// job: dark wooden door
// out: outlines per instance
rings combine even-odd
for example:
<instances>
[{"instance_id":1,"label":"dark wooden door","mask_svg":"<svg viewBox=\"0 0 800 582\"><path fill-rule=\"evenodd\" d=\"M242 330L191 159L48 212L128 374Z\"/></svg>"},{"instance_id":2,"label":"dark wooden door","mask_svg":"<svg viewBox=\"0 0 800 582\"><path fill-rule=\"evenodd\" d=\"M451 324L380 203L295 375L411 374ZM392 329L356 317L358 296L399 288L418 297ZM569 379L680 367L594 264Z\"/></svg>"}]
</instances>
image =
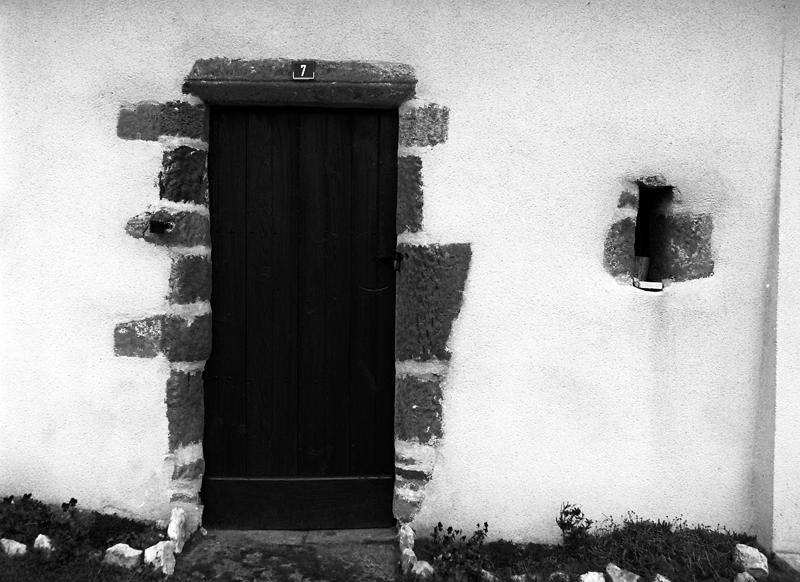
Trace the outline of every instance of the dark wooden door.
<instances>
[{"instance_id":1,"label":"dark wooden door","mask_svg":"<svg viewBox=\"0 0 800 582\"><path fill-rule=\"evenodd\" d=\"M392 525L395 274L394 270L398 115L396 111L338 109L213 107L210 114L209 177L211 206L213 285L213 348L204 373L206 474L203 482L204 522L219 527L293 529L373 527Z\"/></svg>"}]
</instances>

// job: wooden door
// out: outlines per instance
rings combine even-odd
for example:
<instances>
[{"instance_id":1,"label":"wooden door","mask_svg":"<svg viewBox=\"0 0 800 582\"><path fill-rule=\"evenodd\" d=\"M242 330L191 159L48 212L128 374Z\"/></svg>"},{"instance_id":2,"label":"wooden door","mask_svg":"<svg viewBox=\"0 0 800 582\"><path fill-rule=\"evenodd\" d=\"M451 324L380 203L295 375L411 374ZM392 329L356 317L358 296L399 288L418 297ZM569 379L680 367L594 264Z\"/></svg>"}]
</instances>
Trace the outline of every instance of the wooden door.
<instances>
[{"instance_id":1,"label":"wooden door","mask_svg":"<svg viewBox=\"0 0 800 582\"><path fill-rule=\"evenodd\" d=\"M234 528L304 529L390 526L393 522L391 507L394 469L393 416L394 380L395 231L398 115L396 110L213 107L210 116L209 178L211 205L213 285L212 297L213 348L205 370L205 475L202 492L205 524Z\"/></svg>"}]
</instances>

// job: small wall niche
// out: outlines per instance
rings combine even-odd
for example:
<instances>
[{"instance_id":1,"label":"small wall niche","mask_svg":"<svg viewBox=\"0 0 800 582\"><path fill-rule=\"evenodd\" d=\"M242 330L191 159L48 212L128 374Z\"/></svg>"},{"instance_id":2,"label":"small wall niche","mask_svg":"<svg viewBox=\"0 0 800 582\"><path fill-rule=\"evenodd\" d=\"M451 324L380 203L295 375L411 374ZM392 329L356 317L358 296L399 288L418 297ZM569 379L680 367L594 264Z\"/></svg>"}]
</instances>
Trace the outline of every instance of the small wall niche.
<instances>
[{"instance_id":1,"label":"small wall niche","mask_svg":"<svg viewBox=\"0 0 800 582\"><path fill-rule=\"evenodd\" d=\"M604 267L620 284L629 285L633 282L637 288L653 291L663 290L665 280L674 283L713 276L715 266L711 242L713 227L713 215L706 213L695 213L684 202L680 190L672 185L660 174L625 182L624 190L620 193L614 218L607 231L604 243Z\"/></svg>"},{"instance_id":2,"label":"small wall niche","mask_svg":"<svg viewBox=\"0 0 800 582\"><path fill-rule=\"evenodd\" d=\"M634 264L633 283L636 287L651 291L663 290L663 278L669 278L665 271L665 260L668 250L669 237L667 223L667 218L671 211L674 196L673 187L666 185L650 185L640 180L637 184L639 193L637 214L634 238Z\"/></svg>"}]
</instances>

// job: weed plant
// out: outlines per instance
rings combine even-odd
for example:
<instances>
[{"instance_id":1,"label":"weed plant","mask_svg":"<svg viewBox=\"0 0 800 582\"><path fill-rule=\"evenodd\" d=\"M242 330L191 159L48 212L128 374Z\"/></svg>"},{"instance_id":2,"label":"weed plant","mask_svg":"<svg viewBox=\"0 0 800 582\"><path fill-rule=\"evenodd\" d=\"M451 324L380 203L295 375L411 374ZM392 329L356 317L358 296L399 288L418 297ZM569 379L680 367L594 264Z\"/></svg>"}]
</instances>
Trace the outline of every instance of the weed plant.
<instances>
[{"instance_id":1,"label":"weed plant","mask_svg":"<svg viewBox=\"0 0 800 582\"><path fill-rule=\"evenodd\" d=\"M492 569L491 562L482 548L488 533L488 523L477 524L477 528L469 538L462 534L462 530L451 527L444 528L440 521L433 530L431 537L434 545L437 549L433 564L438 576L445 579L464 580L479 580L483 569Z\"/></svg>"}]
</instances>

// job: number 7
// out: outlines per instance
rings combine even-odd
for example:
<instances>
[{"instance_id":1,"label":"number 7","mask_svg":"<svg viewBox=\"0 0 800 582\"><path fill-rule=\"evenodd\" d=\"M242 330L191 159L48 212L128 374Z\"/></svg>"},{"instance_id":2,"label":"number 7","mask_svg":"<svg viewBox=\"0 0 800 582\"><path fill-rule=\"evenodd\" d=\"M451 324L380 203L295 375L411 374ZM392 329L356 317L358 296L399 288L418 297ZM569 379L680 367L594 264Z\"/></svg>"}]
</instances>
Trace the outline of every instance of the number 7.
<instances>
[{"instance_id":1,"label":"number 7","mask_svg":"<svg viewBox=\"0 0 800 582\"><path fill-rule=\"evenodd\" d=\"M306 66L308 65L302 64L300 65L301 73L301 77L305 76Z\"/></svg>"}]
</instances>

